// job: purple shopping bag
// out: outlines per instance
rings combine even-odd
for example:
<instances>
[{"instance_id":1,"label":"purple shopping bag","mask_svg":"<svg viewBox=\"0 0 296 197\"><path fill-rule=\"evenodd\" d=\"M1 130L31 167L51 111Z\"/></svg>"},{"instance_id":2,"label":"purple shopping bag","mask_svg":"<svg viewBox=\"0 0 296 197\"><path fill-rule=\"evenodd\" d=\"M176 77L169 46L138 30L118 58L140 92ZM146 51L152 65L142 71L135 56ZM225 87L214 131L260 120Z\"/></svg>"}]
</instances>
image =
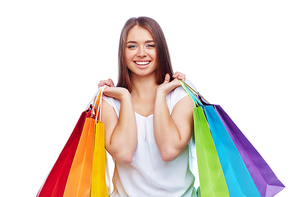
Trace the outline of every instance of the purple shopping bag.
<instances>
[{"instance_id":1,"label":"purple shopping bag","mask_svg":"<svg viewBox=\"0 0 296 197\"><path fill-rule=\"evenodd\" d=\"M220 105L214 105L216 110L222 121L230 136L235 144L245 163L262 197L271 197L283 190L285 186L282 183L276 176L272 170L256 149L254 147L244 135Z\"/></svg>"}]
</instances>

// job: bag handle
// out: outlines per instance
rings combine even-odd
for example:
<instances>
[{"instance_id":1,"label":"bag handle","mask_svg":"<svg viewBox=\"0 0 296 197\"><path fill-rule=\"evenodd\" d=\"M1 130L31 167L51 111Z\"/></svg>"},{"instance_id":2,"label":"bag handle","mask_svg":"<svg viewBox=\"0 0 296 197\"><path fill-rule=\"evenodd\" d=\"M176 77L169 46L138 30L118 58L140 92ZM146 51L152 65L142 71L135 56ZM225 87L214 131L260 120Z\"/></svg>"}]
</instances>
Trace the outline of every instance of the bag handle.
<instances>
[{"instance_id":1,"label":"bag handle","mask_svg":"<svg viewBox=\"0 0 296 197\"><path fill-rule=\"evenodd\" d=\"M88 104L85 110L91 110L93 113L93 110L92 110L96 102L96 100L99 92L100 91L96 92Z\"/></svg>"},{"instance_id":2,"label":"bag handle","mask_svg":"<svg viewBox=\"0 0 296 197\"><path fill-rule=\"evenodd\" d=\"M199 92L194 89L189 85L185 82L184 81L185 86L189 89L196 95L197 95L204 101L209 104L209 103Z\"/></svg>"},{"instance_id":3,"label":"bag handle","mask_svg":"<svg viewBox=\"0 0 296 197\"><path fill-rule=\"evenodd\" d=\"M94 108L93 108L95 116L95 120L97 123L97 120L101 121L101 117L102 105L102 100L104 88L107 86L102 86L104 87L100 87L98 91L96 99Z\"/></svg>"},{"instance_id":4,"label":"bag handle","mask_svg":"<svg viewBox=\"0 0 296 197\"><path fill-rule=\"evenodd\" d=\"M178 81L181 83L181 84L183 88L192 100L193 101L195 105L199 106L203 106L203 101L206 101L204 102L209 103L200 93L195 90L185 82L181 80Z\"/></svg>"},{"instance_id":5,"label":"bag handle","mask_svg":"<svg viewBox=\"0 0 296 197\"><path fill-rule=\"evenodd\" d=\"M96 114L96 119L95 119L97 123L97 120L101 121L102 114L101 116L102 112L102 102L104 87L105 89L106 85L102 87L101 86L101 90L99 96L99 105L98 110Z\"/></svg>"}]
</instances>

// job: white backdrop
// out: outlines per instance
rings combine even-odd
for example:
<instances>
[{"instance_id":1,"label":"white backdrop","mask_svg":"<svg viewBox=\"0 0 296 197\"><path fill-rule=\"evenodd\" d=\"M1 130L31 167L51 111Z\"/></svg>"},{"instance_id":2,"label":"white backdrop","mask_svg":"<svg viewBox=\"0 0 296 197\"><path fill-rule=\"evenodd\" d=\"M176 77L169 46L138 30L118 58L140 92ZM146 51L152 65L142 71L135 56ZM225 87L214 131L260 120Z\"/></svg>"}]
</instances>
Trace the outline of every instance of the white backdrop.
<instances>
[{"instance_id":1,"label":"white backdrop","mask_svg":"<svg viewBox=\"0 0 296 197\"><path fill-rule=\"evenodd\" d=\"M0 126L1 136L0 141L1 161L0 175L1 183L0 196L15 196L30 197L35 196L71 133L81 113L97 89L97 85L100 80L110 78L117 82L117 54L120 31L127 19L136 16L148 16L154 18L161 26L166 36L170 51L174 70L184 72L187 77L210 102L220 104L228 113L269 164L276 174L287 187L277 196L282 197L295 196L295 158L295 125L295 93L296 37L296 12L295 1L290 0L272 1L263 0L235 1L163 1L68 1L64 0L36 1L5 0L0 2L0 85L1 89L0 106Z\"/></svg>"}]
</instances>

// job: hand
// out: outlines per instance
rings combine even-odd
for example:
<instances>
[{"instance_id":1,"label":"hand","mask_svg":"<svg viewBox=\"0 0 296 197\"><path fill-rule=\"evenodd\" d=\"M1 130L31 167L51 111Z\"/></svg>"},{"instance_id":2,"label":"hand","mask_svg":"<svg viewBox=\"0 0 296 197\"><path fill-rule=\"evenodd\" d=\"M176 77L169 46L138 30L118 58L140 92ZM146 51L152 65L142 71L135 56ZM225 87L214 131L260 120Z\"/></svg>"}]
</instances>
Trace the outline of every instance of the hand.
<instances>
[{"instance_id":1,"label":"hand","mask_svg":"<svg viewBox=\"0 0 296 197\"><path fill-rule=\"evenodd\" d=\"M98 85L99 88L105 85L106 85L110 87L115 87L112 79L109 78L108 80L101 80L99 84Z\"/></svg>"},{"instance_id":2,"label":"hand","mask_svg":"<svg viewBox=\"0 0 296 197\"><path fill-rule=\"evenodd\" d=\"M113 83L112 79L107 79L109 80L102 80L98 85L99 88L105 85L108 86L104 88L103 94L105 95L120 100L125 97L130 97L130 95L129 91L125 88L119 87L115 87L114 83Z\"/></svg>"},{"instance_id":3,"label":"hand","mask_svg":"<svg viewBox=\"0 0 296 197\"><path fill-rule=\"evenodd\" d=\"M179 80L183 80L183 82L186 78L184 74L179 72L176 72L172 77L175 79L170 82L170 77L168 73L166 74L164 82L160 85L159 86L157 90L160 93L162 93L166 95L173 90L178 87L182 85L180 84Z\"/></svg>"},{"instance_id":4,"label":"hand","mask_svg":"<svg viewBox=\"0 0 296 197\"><path fill-rule=\"evenodd\" d=\"M172 77L176 79L179 79L185 81L186 77L185 74L184 74L180 72L176 72Z\"/></svg>"},{"instance_id":5,"label":"hand","mask_svg":"<svg viewBox=\"0 0 296 197\"><path fill-rule=\"evenodd\" d=\"M127 98L127 99L131 99L131 97L130 93L126 88L120 87L107 87L109 86L105 87L104 92L103 90L103 94L109 97L111 97L119 100L122 101L122 99Z\"/></svg>"}]
</instances>

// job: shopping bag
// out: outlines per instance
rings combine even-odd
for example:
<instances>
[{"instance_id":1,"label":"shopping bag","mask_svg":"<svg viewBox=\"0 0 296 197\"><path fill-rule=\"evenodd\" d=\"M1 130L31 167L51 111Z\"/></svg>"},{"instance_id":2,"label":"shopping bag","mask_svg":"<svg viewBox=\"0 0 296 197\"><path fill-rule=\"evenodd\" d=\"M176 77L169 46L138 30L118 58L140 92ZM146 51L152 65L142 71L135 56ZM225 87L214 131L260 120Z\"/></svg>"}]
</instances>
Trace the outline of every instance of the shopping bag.
<instances>
[{"instance_id":1,"label":"shopping bag","mask_svg":"<svg viewBox=\"0 0 296 197\"><path fill-rule=\"evenodd\" d=\"M91 196L108 196L109 189L107 195L106 192L105 169L103 173L101 168L105 168L106 157L105 153L104 136L104 128L103 123L100 122L96 125L99 110L101 102L103 88L100 88L98 92L94 97L85 112L83 112L76 126L64 148L50 173L36 196L38 197L42 196L47 197L74 197L89 196L98 189L100 191L95 193ZM104 191L106 195L101 195ZM95 131L97 135L95 137ZM92 154L96 152L96 155Z\"/></svg>"},{"instance_id":2,"label":"shopping bag","mask_svg":"<svg viewBox=\"0 0 296 197\"><path fill-rule=\"evenodd\" d=\"M68 176L71 166L81 134L85 121L86 117L89 116L89 111L84 111L81 115L72 133L60 154L58 158L48 176L43 185L40 189L37 195L37 197L62 197L63 195Z\"/></svg>"},{"instance_id":3,"label":"shopping bag","mask_svg":"<svg viewBox=\"0 0 296 197\"><path fill-rule=\"evenodd\" d=\"M95 134L94 149L93 158L92 169L91 190L91 196L94 197L109 197L106 179L106 169L107 157L105 147L105 138L104 125L101 121L101 112L102 100L102 96L103 88L99 96L97 107L98 109L96 115L96 119Z\"/></svg>"},{"instance_id":4,"label":"shopping bag","mask_svg":"<svg viewBox=\"0 0 296 197\"><path fill-rule=\"evenodd\" d=\"M259 153L244 135L220 105L216 105L215 107L222 121L225 126L242 157L256 185L262 197L271 197L283 190L285 186L283 184L276 176L270 167Z\"/></svg>"},{"instance_id":5,"label":"shopping bag","mask_svg":"<svg viewBox=\"0 0 296 197\"><path fill-rule=\"evenodd\" d=\"M242 158L256 186L259 192L262 197L271 197L283 190L285 186L282 183L276 176L272 170L256 149L254 147L244 135L220 105L215 105L211 104L201 95L191 87L185 83L186 87L191 90L192 90L191 95L196 94L202 104L207 105L214 106L215 110L219 116L220 119L225 127Z\"/></svg>"},{"instance_id":6,"label":"shopping bag","mask_svg":"<svg viewBox=\"0 0 296 197\"><path fill-rule=\"evenodd\" d=\"M241 156L232 140L219 117L213 106L204 106L204 109L211 132L212 136L221 164L229 192L230 196L241 196L260 197L259 192L250 174Z\"/></svg>"},{"instance_id":7,"label":"shopping bag","mask_svg":"<svg viewBox=\"0 0 296 197\"><path fill-rule=\"evenodd\" d=\"M199 104L200 104L188 89L181 83L183 87L193 101L196 106L193 110L194 122L194 133L195 139L198 168L200 186L198 194L203 197L229 197L229 192L226 184L224 175L218 155L216 150L206 118L203 109Z\"/></svg>"},{"instance_id":8,"label":"shopping bag","mask_svg":"<svg viewBox=\"0 0 296 197\"><path fill-rule=\"evenodd\" d=\"M102 95L102 87L98 93L91 117L87 118L86 119L84 127L81 136L73 161L69 174L67 182L64 193L64 197L85 197L91 195L92 177L93 169L94 149L95 137L95 127L99 111ZM99 139L103 141L105 136L101 136L103 139ZM95 171L98 166L94 166ZM100 136L97 135L97 140ZM100 162L101 161L97 161L96 164ZM106 181L105 184L106 186Z\"/></svg>"},{"instance_id":9,"label":"shopping bag","mask_svg":"<svg viewBox=\"0 0 296 197\"><path fill-rule=\"evenodd\" d=\"M86 120L81 136L75 155L69 174L67 182L64 193L64 197L74 197L89 196L90 194L91 177L92 169L92 162L94 143L94 136L95 120L89 116Z\"/></svg>"},{"instance_id":10,"label":"shopping bag","mask_svg":"<svg viewBox=\"0 0 296 197\"><path fill-rule=\"evenodd\" d=\"M229 194L224 175L218 155L212 138L206 118L203 111L202 107L198 106L193 109L194 121L194 134L195 138L197 159L199 176L200 184L200 195L203 197L229 197Z\"/></svg>"},{"instance_id":11,"label":"shopping bag","mask_svg":"<svg viewBox=\"0 0 296 197\"><path fill-rule=\"evenodd\" d=\"M229 196L245 196L260 197L260 195L240 155L230 137L214 108L211 106L202 106L203 109L206 116L206 119L210 129L211 133L218 155L222 168L229 192ZM191 93L189 95L194 98L193 100L198 99ZM185 85L184 87L187 92L191 92ZM202 194L203 192L201 187Z\"/></svg>"}]
</instances>

